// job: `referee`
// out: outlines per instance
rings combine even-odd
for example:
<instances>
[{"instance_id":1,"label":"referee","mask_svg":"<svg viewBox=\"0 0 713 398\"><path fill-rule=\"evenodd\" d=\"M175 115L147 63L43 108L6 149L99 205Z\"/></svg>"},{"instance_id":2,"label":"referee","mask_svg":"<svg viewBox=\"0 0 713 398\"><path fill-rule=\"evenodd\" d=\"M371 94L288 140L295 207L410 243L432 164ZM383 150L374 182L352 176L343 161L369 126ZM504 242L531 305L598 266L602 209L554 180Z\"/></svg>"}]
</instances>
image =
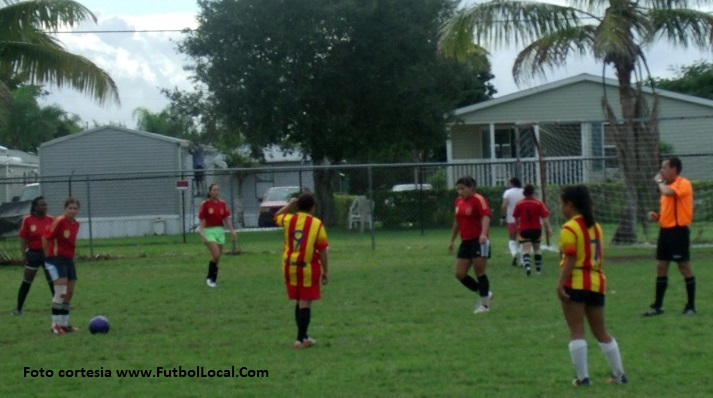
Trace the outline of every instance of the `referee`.
<instances>
[{"instance_id":1,"label":"referee","mask_svg":"<svg viewBox=\"0 0 713 398\"><path fill-rule=\"evenodd\" d=\"M654 316L663 314L663 300L668 284L668 273L670 262L675 261L678 265L679 270L684 278L688 300L683 310L684 315L696 315L695 302L695 296L696 282L690 262L690 231L689 226L692 222L693 210L693 189L689 180L679 175L682 170L681 160L677 157L670 157L662 162L661 170L654 178L660 193L660 213L649 212L649 220L658 222L660 226L656 255L657 265L657 275L655 293L655 300L648 310L642 313L643 316Z\"/></svg>"}]
</instances>

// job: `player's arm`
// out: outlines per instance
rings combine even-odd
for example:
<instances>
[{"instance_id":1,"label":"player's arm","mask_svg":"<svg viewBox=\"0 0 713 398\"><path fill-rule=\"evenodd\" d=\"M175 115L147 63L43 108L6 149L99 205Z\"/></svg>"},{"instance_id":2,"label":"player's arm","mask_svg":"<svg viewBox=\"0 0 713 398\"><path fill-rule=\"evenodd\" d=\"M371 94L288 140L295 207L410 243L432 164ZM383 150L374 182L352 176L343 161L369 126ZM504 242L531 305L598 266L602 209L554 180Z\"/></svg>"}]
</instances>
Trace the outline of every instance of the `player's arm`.
<instances>
[{"instance_id":1,"label":"player's arm","mask_svg":"<svg viewBox=\"0 0 713 398\"><path fill-rule=\"evenodd\" d=\"M481 217L482 230L480 238L480 244L485 243L488 239L489 234L490 230L490 225L491 219L490 215L485 215Z\"/></svg>"},{"instance_id":2,"label":"player's arm","mask_svg":"<svg viewBox=\"0 0 713 398\"><path fill-rule=\"evenodd\" d=\"M561 301L565 301L569 300L569 295L566 293L565 288L566 284L571 278L576 258L572 255L565 255L561 269L560 276L556 289L558 296Z\"/></svg>"},{"instance_id":3,"label":"player's arm","mask_svg":"<svg viewBox=\"0 0 713 398\"><path fill-rule=\"evenodd\" d=\"M321 250L319 254L320 258L320 262L322 269L321 280L322 278L322 284L327 284L328 282L328 258L327 249L323 249L325 250Z\"/></svg>"},{"instance_id":4,"label":"player's arm","mask_svg":"<svg viewBox=\"0 0 713 398\"><path fill-rule=\"evenodd\" d=\"M232 237L233 240L237 240L237 234L232 223L232 221L230 217L226 217L225 219L225 223L228 227L231 233Z\"/></svg>"},{"instance_id":5,"label":"player's arm","mask_svg":"<svg viewBox=\"0 0 713 398\"><path fill-rule=\"evenodd\" d=\"M508 204L509 203L507 198L503 198L502 204L501 207L501 224L505 224L506 220Z\"/></svg>"},{"instance_id":6,"label":"player's arm","mask_svg":"<svg viewBox=\"0 0 713 398\"><path fill-rule=\"evenodd\" d=\"M289 202L275 213L275 216L286 213L291 212L296 208L297 202L297 198L292 197L289 201Z\"/></svg>"},{"instance_id":7,"label":"player's arm","mask_svg":"<svg viewBox=\"0 0 713 398\"><path fill-rule=\"evenodd\" d=\"M669 186L663 178L660 172L659 171L654 178L660 193L665 196L674 196L678 193L670 186Z\"/></svg>"},{"instance_id":8,"label":"player's arm","mask_svg":"<svg viewBox=\"0 0 713 398\"><path fill-rule=\"evenodd\" d=\"M459 225L458 221L454 217L454 220L452 228L451 235L448 247L449 253L452 252L454 242L459 232Z\"/></svg>"}]
</instances>

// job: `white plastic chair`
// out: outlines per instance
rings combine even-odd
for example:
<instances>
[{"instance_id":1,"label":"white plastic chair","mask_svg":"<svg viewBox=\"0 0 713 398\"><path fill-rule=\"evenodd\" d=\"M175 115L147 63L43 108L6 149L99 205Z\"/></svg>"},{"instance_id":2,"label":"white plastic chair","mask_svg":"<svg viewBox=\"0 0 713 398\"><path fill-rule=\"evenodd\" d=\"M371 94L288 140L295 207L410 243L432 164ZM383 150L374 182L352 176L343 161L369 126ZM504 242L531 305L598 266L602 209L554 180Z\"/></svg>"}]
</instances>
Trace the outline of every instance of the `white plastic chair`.
<instances>
[{"instance_id":1,"label":"white plastic chair","mask_svg":"<svg viewBox=\"0 0 713 398\"><path fill-rule=\"evenodd\" d=\"M348 222L349 230L359 224L361 233L363 233L365 224L368 224L371 230L373 227L373 218L372 213L374 205L366 196L360 195L355 197L349 209Z\"/></svg>"}]
</instances>

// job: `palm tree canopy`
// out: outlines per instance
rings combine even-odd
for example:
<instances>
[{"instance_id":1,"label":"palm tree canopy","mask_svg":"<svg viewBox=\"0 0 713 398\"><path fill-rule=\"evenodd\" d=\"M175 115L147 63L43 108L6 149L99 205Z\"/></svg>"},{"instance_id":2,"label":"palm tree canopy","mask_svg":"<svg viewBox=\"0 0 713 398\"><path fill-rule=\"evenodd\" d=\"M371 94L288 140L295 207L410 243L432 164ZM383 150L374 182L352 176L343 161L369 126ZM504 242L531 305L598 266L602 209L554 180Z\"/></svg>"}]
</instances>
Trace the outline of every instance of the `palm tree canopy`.
<instances>
[{"instance_id":1,"label":"palm tree canopy","mask_svg":"<svg viewBox=\"0 0 713 398\"><path fill-rule=\"evenodd\" d=\"M0 66L0 70L10 71L14 76L18 76L27 83L40 85L47 84L58 87L67 86L89 95L102 104L112 101L119 105L118 90L115 83L108 74L88 59L66 51L61 43L49 33L62 28L71 27L88 20L96 22L96 17L85 7L76 1L68 0L31 0L27 1L9 0L0 0ZM7 90L0 89L0 93Z\"/></svg>"},{"instance_id":2,"label":"palm tree canopy","mask_svg":"<svg viewBox=\"0 0 713 398\"><path fill-rule=\"evenodd\" d=\"M494 0L485 3L475 4L462 10L442 26L439 48L447 56L462 59L467 53L467 49L474 45L497 48L525 45L518 55L513 68L513 76L518 84L529 77L543 76L546 70L563 66L570 56L591 54L598 60L611 65L620 73L629 75L639 62L645 64L644 49L663 37L673 44L684 47L691 45L704 49L713 47L713 15L701 11L688 9L688 0L570 0L567 5L561 5L528 1ZM698 0L697 5L713 5L713 0Z\"/></svg>"}]
</instances>

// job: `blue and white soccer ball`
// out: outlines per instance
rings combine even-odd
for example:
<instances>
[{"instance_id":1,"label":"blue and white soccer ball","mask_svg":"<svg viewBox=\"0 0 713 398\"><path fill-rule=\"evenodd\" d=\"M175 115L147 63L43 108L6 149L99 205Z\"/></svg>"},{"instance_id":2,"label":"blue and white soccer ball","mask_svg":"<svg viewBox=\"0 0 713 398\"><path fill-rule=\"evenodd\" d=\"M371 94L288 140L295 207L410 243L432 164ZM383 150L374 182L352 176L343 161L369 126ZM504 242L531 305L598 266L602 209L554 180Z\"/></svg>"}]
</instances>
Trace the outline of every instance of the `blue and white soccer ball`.
<instances>
[{"instance_id":1,"label":"blue and white soccer ball","mask_svg":"<svg viewBox=\"0 0 713 398\"><path fill-rule=\"evenodd\" d=\"M99 315L92 318L89 323L89 329L92 334L100 333L105 334L109 332L110 328L110 324L107 318L103 316Z\"/></svg>"}]
</instances>

